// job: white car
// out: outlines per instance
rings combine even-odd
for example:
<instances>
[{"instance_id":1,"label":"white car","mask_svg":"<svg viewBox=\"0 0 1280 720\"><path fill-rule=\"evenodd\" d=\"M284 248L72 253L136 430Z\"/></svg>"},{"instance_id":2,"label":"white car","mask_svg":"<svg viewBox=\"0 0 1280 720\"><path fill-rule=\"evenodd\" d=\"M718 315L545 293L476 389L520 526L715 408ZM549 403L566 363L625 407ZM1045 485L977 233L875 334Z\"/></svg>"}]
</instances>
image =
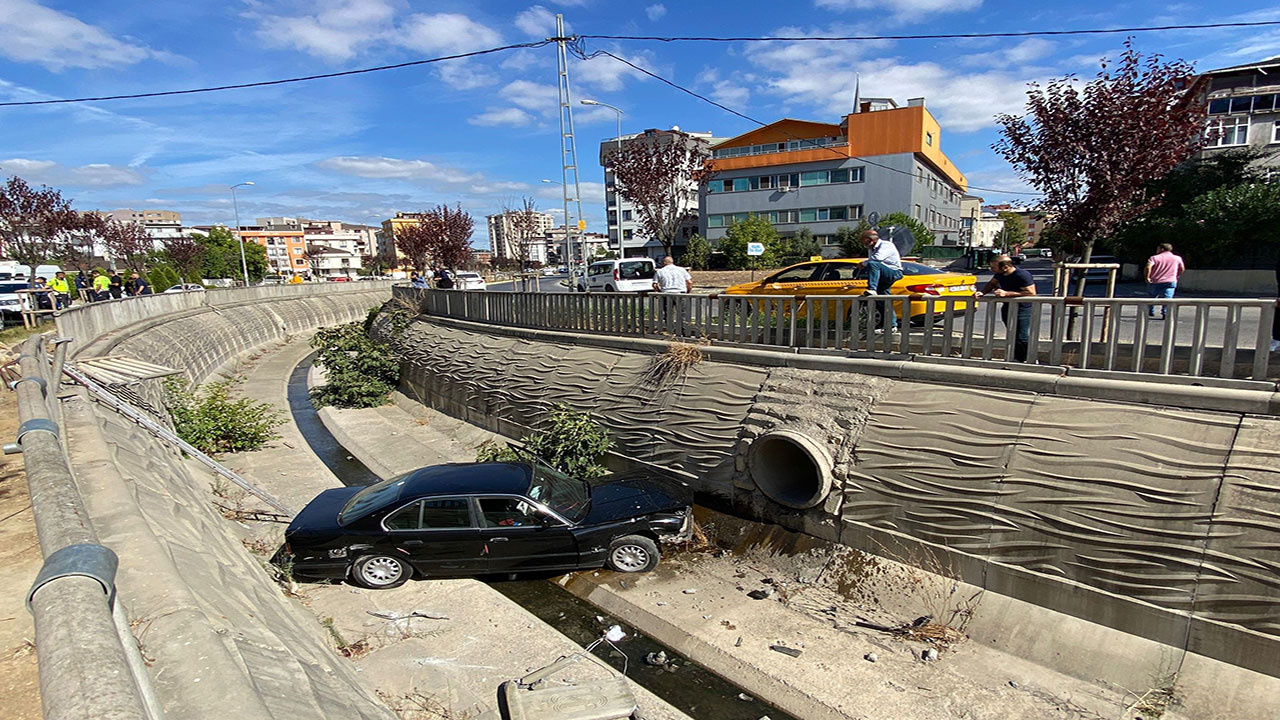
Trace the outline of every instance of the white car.
<instances>
[{"instance_id":1,"label":"white car","mask_svg":"<svg viewBox=\"0 0 1280 720\"><path fill-rule=\"evenodd\" d=\"M464 271L455 273L455 289L464 290L487 290L487 285L484 279L479 273Z\"/></svg>"},{"instance_id":2,"label":"white car","mask_svg":"<svg viewBox=\"0 0 1280 720\"><path fill-rule=\"evenodd\" d=\"M0 315L5 325L21 323L21 312L27 301L17 291L29 288L28 282L23 281L5 281L0 283Z\"/></svg>"},{"instance_id":3,"label":"white car","mask_svg":"<svg viewBox=\"0 0 1280 720\"><path fill-rule=\"evenodd\" d=\"M651 258L636 257L637 258L610 259L593 262L587 269L585 278L579 278L577 290L582 291L631 292L652 291L657 267Z\"/></svg>"},{"instance_id":4,"label":"white car","mask_svg":"<svg viewBox=\"0 0 1280 720\"><path fill-rule=\"evenodd\" d=\"M163 294L190 292L204 292L205 290L204 285L189 283L187 284L183 284L175 285L163 291Z\"/></svg>"}]
</instances>

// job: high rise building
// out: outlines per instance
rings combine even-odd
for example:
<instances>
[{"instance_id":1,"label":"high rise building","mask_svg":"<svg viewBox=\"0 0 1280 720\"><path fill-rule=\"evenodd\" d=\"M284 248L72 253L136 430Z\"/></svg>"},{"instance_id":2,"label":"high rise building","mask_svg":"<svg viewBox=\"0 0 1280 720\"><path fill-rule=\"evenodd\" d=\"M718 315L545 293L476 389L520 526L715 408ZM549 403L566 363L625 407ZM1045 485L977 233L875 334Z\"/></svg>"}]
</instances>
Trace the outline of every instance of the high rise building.
<instances>
[{"instance_id":1,"label":"high rise building","mask_svg":"<svg viewBox=\"0 0 1280 720\"><path fill-rule=\"evenodd\" d=\"M545 236L554 225L554 218L551 214L538 211L511 210L486 217L491 252L496 260L522 260L542 264L547 264L550 248ZM522 253L521 243L523 239L524 248Z\"/></svg>"},{"instance_id":2,"label":"high rise building","mask_svg":"<svg viewBox=\"0 0 1280 720\"><path fill-rule=\"evenodd\" d=\"M834 124L784 119L717 144L713 150L714 178L705 184L700 195L702 232L714 245L733 223L755 215L768 219L784 237L808 228L834 254L838 227L857 225L860 219L872 213L902 212L924 223L935 235L939 244L954 244L961 234L960 203L968 184L965 177L941 150L941 128L919 97L900 108L892 99L864 99L857 111Z\"/></svg>"}]
</instances>

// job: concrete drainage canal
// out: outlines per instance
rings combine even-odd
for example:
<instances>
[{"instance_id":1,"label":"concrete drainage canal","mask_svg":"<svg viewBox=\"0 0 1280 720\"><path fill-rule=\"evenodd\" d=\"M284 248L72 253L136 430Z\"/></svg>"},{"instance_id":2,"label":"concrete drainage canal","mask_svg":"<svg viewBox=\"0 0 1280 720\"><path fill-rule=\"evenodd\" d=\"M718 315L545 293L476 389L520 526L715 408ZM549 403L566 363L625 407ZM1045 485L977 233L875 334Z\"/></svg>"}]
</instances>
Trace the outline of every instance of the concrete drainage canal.
<instances>
[{"instance_id":1,"label":"concrete drainage canal","mask_svg":"<svg viewBox=\"0 0 1280 720\"><path fill-rule=\"evenodd\" d=\"M610 625L619 623L628 634L628 639L619 646L627 652L626 664L628 677L686 714L704 720L756 720L765 717L775 720L799 720L793 716L745 693L741 688L698 665L671 649L638 632L624 620L607 615L594 606L570 593L544 576L511 580L483 578L491 587L583 647L596 639ZM368 485L380 479L336 440L321 421L308 396L307 376L312 364L312 356L307 356L291 373L288 384L288 400L292 416L313 452L345 485ZM606 645L600 645L594 653L620 672L624 669L624 659ZM817 486L790 490L790 497L797 503L807 502L818 490ZM665 662L659 665L647 664L644 658L665 657Z\"/></svg>"}]
</instances>

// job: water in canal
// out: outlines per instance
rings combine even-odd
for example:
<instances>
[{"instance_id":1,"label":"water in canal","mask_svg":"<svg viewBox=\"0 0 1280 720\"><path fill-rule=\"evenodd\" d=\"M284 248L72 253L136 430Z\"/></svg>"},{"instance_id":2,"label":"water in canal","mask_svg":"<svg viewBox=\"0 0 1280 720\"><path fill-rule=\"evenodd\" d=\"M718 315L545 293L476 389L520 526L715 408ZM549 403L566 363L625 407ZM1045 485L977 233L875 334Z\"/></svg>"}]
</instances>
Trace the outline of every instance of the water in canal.
<instances>
[{"instance_id":1,"label":"water in canal","mask_svg":"<svg viewBox=\"0 0 1280 720\"><path fill-rule=\"evenodd\" d=\"M584 646L597 639L609 625L620 624L629 636L618 645L628 656L628 677L681 711L698 720L758 720L766 716L772 720L798 720L793 716L752 697L739 687L690 661L669 648L631 628L625 619L612 617L545 578L511 580L488 579L490 586L574 641ZM349 486L372 484L380 479L341 445L324 426L308 396L307 378L314 356L307 356L290 374L287 393L291 414L312 450L340 481ZM624 660L606 644L596 647L595 654L621 672ZM643 658L658 651L665 652L670 668L647 665Z\"/></svg>"}]
</instances>

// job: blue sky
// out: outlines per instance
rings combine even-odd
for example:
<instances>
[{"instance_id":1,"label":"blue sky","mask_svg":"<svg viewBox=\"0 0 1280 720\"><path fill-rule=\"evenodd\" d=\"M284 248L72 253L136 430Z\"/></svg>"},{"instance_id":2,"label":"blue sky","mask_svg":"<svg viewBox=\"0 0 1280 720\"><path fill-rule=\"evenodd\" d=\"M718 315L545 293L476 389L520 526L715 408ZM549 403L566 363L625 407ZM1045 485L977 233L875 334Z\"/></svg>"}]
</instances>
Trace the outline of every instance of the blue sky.
<instances>
[{"instance_id":1,"label":"blue sky","mask_svg":"<svg viewBox=\"0 0 1280 720\"><path fill-rule=\"evenodd\" d=\"M0 109L0 171L58 187L82 209L155 208L178 210L189 223L232 222L228 185L250 179L257 185L239 191L242 220L265 215L299 215L376 224L393 213L458 202L478 218L476 242L484 245L483 217L529 194L546 210L560 207L559 187L539 181L558 178L555 49L549 46L421 67L275 87L166 98ZM617 0L545 0L540 4L478 0L199 0L114 3L80 0L0 0L0 99L7 101L109 95L237 83L368 67L539 39L552 35L554 13L564 13L572 33L660 35L832 35L1017 31L1280 19L1275 2L1123 2L1091 0L1063 3L992 0L830 0L624 3ZM1115 56L1124 38L1110 36L842 43L662 43L591 41L588 50L604 48L765 122L787 116L835 123L849 107L854 74L861 73L863 96L924 97L943 127L942 147L977 187L1026 189L992 150L995 113L1020 111L1027 82L1073 73L1091 77L1101 56ZM673 126L730 137L753 128L753 124L669 88L609 58L570 62L575 94L623 108L623 132ZM1280 55L1280 27L1143 33L1135 39L1139 50L1186 58L1205 70ZM615 133L612 110L576 108L585 215L591 230L604 230L598 141ZM1016 197L978 190L990 203Z\"/></svg>"}]
</instances>

